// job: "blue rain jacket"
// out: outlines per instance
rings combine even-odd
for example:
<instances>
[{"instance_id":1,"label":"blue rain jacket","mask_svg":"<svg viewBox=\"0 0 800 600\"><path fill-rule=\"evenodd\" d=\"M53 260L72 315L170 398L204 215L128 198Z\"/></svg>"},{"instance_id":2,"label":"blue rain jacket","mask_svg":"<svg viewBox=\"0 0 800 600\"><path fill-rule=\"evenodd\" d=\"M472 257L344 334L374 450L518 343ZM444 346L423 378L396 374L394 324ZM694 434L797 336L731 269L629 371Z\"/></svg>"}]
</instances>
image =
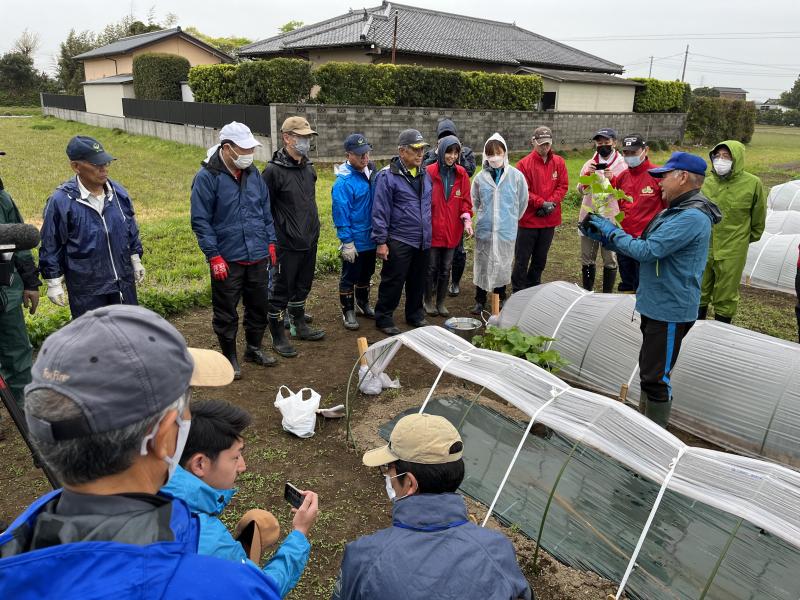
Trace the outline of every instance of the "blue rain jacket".
<instances>
[{"instance_id":1,"label":"blue rain jacket","mask_svg":"<svg viewBox=\"0 0 800 600\"><path fill-rule=\"evenodd\" d=\"M411 182L412 178L399 157L393 157L389 165L385 167L375 176L372 215L372 240L378 244L384 244L390 239L399 241L418 249L424 250L431 248L432 230L431 197L432 191L432 184L425 168L421 166L417 169L418 191Z\"/></svg>"},{"instance_id":2,"label":"blue rain jacket","mask_svg":"<svg viewBox=\"0 0 800 600\"><path fill-rule=\"evenodd\" d=\"M342 243L353 242L358 251L372 250L377 246L371 238L372 226L372 196L371 181L375 176L375 165L371 161L368 165L370 179L363 173L354 168L347 161L335 168L336 179L331 191L332 199L332 218L337 231L337 236Z\"/></svg>"}]
</instances>

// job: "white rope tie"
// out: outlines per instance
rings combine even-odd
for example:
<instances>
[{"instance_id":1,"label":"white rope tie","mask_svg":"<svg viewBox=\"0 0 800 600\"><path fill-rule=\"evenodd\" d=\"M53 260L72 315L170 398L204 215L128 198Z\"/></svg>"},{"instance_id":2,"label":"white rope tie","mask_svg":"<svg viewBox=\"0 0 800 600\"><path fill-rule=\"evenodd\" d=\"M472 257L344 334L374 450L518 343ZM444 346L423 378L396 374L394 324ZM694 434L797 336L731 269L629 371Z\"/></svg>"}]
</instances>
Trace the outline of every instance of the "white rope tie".
<instances>
[{"instance_id":1,"label":"white rope tie","mask_svg":"<svg viewBox=\"0 0 800 600\"><path fill-rule=\"evenodd\" d=\"M497 491L491 503L487 513L481 525L484 528L492 513L523 446L536 420L542 411L546 408L562 394L571 388L567 387L557 392L555 388L551 388L551 398L538 409L534 413L528 424L526 429L519 443Z\"/></svg>"},{"instance_id":2,"label":"white rope tie","mask_svg":"<svg viewBox=\"0 0 800 600\"><path fill-rule=\"evenodd\" d=\"M669 470L660 489L635 548L623 577L614 600L619 600L622 596L629 577L631 574L646 537L648 533L664 494L675 471L678 463L689 447L683 446L679 451L677 456L670 462Z\"/></svg>"},{"instance_id":3,"label":"white rope tie","mask_svg":"<svg viewBox=\"0 0 800 600\"><path fill-rule=\"evenodd\" d=\"M478 349L475 347L471 347L471 348L463 351L449 359L441 368L423 403L418 413L423 413L442 376L450 363L459 358L463 355L471 353Z\"/></svg>"},{"instance_id":4,"label":"white rope tie","mask_svg":"<svg viewBox=\"0 0 800 600\"><path fill-rule=\"evenodd\" d=\"M561 318L558 322L553 333L550 337L552 338L556 338L558 332L565 319L574 306L583 298L594 293L590 291L581 290L583 293L571 303L564 313ZM549 350L553 342L549 341L545 347L545 350Z\"/></svg>"}]
</instances>

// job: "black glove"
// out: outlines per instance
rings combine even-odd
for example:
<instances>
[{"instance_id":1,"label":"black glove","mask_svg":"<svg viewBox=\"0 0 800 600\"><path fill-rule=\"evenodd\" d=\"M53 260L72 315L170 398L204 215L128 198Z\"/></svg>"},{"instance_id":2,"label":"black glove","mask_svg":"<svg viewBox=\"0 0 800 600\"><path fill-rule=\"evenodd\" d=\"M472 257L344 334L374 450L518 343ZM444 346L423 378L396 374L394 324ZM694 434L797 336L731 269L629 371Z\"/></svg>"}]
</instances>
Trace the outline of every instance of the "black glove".
<instances>
[{"instance_id":1,"label":"black glove","mask_svg":"<svg viewBox=\"0 0 800 600\"><path fill-rule=\"evenodd\" d=\"M542 206L535 212L536 216L543 217L547 216L553 212L556 206L556 204L552 202L544 202Z\"/></svg>"}]
</instances>

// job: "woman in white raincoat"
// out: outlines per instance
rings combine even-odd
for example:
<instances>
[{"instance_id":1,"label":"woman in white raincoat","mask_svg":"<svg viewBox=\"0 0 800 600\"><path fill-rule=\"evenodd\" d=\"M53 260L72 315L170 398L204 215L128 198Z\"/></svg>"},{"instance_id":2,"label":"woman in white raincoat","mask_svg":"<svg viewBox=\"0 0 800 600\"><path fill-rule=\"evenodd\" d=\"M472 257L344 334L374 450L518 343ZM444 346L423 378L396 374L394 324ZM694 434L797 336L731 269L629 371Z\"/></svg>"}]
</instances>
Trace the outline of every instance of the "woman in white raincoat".
<instances>
[{"instance_id":1,"label":"woman in white raincoat","mask_svg":"<svg viewBox=\"0 0 800 600\"><path fill-rule=\"evenodd\" d=\"M523 174L509 164L506 144L500 133L495 133L487 141L484 147L482 171L476 175L473 181L471 191L476 218L475 227L474 283L476 287L474 314L480 314L486 305L488 291L492 290L500 295L501 302L505 299L505 286L511 281L515 244L519 221L528 206L528 188Z\"/></svg>"}]
</instances>

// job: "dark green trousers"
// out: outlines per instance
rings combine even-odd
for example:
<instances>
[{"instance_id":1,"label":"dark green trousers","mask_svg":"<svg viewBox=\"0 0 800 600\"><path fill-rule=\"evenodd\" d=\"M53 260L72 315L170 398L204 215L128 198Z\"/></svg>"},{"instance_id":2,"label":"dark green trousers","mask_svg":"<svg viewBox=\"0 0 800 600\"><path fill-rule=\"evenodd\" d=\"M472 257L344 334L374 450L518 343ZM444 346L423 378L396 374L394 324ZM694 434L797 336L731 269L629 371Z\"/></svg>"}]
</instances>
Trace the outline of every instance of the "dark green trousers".
<instances>
[{"instance_id":1,"label":"dark green trousers","mask_svg":"<svg viewBox=\"0 0 800 600\"><path fill-rule=\"evenodd\" d=\"M23 410L24 386L31 382L32 348L28 335L23 314L23 307L19 304L0 313L0 373L17 400L18 407Z\"/></svg>"}]
</instances>

